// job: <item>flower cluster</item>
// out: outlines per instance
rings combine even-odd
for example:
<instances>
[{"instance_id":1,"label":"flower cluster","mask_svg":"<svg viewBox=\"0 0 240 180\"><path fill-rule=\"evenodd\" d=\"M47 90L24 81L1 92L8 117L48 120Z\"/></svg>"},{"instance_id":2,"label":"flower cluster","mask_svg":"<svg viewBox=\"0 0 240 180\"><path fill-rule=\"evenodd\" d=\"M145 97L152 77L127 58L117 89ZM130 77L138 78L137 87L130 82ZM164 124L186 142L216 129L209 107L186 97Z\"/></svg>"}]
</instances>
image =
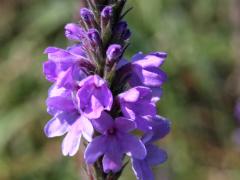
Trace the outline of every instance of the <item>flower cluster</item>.
<instances>
[{"instance_id":1,"label":"flower cluster","mask_svg":"<svg viewBox=\"0 0 240 180\"><path fill-rule=\"evenodd\" d=\"M138 179L149 180L154 179L151 169L152 166L163 163L167 157L165 151L158 148L154 143L165 136L170 131L170 124L168 120L157 115L156 104L159 101L162 94L162 85L166 79L166 75L159 67L163 64L167 54L164 52L156 52L148 54L139 53L133 56L129 62L122 57L128 45L128 41L131 35L130 31L126 22L122 20L125 14L123 11L126 0L115 0L110 3L88 0L88 7L80 8L80 20L78 24L74 23L70 23L65 26L65 37L74 43L65 49L53 47L49 47L44 51L48 56L48 60L43 63L43 71L47 80L53 83L52 87L50 88L46 102L48 112L53 118L45 125L44 130L47 137L55 137L65 135L62 145L62 153L66 156L72 156L77 153L82 137L86 148L84 154L84 158L87 164L102 164L98 168L103 172L102 176L106 177L111 176L116 179L124 167L125 156L129 156L131 160L133 170Z\"/></svg>"}]
</instances>

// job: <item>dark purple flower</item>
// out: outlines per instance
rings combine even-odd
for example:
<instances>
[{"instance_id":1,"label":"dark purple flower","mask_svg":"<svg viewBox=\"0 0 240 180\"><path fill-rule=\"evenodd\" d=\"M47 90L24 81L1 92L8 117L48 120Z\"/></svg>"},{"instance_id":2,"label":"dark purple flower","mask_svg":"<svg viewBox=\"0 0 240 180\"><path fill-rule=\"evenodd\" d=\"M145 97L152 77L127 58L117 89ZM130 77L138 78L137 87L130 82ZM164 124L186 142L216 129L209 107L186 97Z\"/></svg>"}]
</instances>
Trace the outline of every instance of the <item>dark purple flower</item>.
<instances>
[{"instance_id":1,"label":"dark purple flower","mask_svg":"<svg viewBox=\"0 0 240 180\"><path fill-rule=\"evenodd\" d=\"M162 87L161 89L162 84L166 81L167 77L165 73L160 69L159 68L164 62L164 61L167 56L168 55L164 52L159 52L155 53L151 53L147 55L145 55L141 53L136 54L132 59L132 74L131 78L130 83L132 87L136 86L140 86L143 85L151 88L153 92L153 100L155 101L159 100L160 97L162 93Z\"/></svg>"},{"instance_id":2,"label":"dark purple flower","mask_svg":"<svg viewBox=\"0 0 240 180\"><path fill-rule=\"evenodd\" d=\"M54 117L45 125L44 130L46 136L50 138L60 136L67 134L64 139L62 145L62 151L63 155L67 156L67 155L71 156L75 155L79 148L81 138L82 134L87 141L92 141L92 136L94 131L91 122L87 118L80 114L76 108L73 97L70 91L63 88L58 88L54 85L49 92L49 97L46 102L47 103L48 111Z\"/></svg>"},{"instance_id":3,"label":"dark purple flower","mask_svg":"<svg viewBox=\"0 0 240 180\"><path fill-rule=\"evenodd\" d=\"M117 44L113 44L109 46L106 53L108 60L108 61L112 62L118 59L122 54L122 49L121 45Z\"/></svg>"},{"instance_id":4,"label":"dark purple flower","mask_svg":"<svg viewBox=\"0 0 240 180\"><path fill-rule=\"evenodd\" d=\"M136 122L138 128L144 131L152 130L151 129L152 117L156 117L156 108L155 104L151 101L152 99L152 92L150 88L145 87L141 86L137 86L123 93L122 93L118 96L122 112L124 116L133 120Z\"/></svg>"},{"instance_id":5,"label":"dark purple flower","mask_svg":"<svg viewBox=\"0 0 240 180\"><path fill-rule=\"evenodd\" d=\"M77 93L78 106L81 111L84 115L90 119L94 119L99 118L103 110L111 110L112 105L113 101L113 97L111 92L108 87L107 82L97 75L92 75L82 80L79 84L80 88Z\"/></svg>"},{"instance_id":6,"label":"dark purple flower","mask_svg":"<svg viewBox=\"0 0 240 180\"><path fill-rule=\"evenodd\" d=\"M105 173L109 173L110 171L117 172L122 168L122 164L123 156L126 153L137 159L144 159L146 155L146 150L141 140L128 133L135 129L135 123L123 117L117 117L114 122L112 118L108 113L103 112L100 118L92 121L95 129L102 135L95 137L91 143L87 147L84 155L85 159L88 164L92 164L101 156L103 156L103 168Z\"/></svg>"}]
</instances>

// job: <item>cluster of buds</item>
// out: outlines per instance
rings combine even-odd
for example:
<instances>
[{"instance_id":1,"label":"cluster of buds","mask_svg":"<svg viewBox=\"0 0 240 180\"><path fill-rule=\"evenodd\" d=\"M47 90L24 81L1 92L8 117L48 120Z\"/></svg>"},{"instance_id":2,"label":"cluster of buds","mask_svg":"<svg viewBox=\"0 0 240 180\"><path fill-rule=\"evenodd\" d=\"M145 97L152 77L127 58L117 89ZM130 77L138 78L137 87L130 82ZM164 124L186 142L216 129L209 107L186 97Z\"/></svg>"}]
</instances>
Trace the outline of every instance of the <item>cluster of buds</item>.
<instances>
[{"instance_id":1,"label":"cluster of buds","mask_svg":"<svg viewBox=\"0 0 240 180\"><path fill-rule=\"evenodd\" d=\"M84 158L87 165L92 166L95 170L95 175L96 179L118 179L126 164L131 160L132 167L137 179L148 180L155 179L151 170L152 166L163 163L167 158L167 153L163 150L158 148L154 143L168 134L170 127L170 122L157 114L156 103L159 101L162 94L162 86L166 79L166 75L160 68L167 56L166 52L156 52L148 54L138 53L132 57L129 61L123 58L123 54L128 46L128 42L131 34L127 24L122 18L129 12L123 10L127 0L107 0L97 1L87 0L88 6L80 9L80 20L78 24L74 23L70 23L65 26L65 36L75 44L64 49L53 47L49 47L44 51L48 56L48 60L43 63L43 71L47 80L53 83L49 90L48 97L46 101L48 113L53 117L44 127L44 131L47 137L55 137L65 135L62 145L62 153L66 156L74 156L77 152L81 144L85 147ZM82 138L83 143L80 143Z\"/></svg>"}]
</instances>

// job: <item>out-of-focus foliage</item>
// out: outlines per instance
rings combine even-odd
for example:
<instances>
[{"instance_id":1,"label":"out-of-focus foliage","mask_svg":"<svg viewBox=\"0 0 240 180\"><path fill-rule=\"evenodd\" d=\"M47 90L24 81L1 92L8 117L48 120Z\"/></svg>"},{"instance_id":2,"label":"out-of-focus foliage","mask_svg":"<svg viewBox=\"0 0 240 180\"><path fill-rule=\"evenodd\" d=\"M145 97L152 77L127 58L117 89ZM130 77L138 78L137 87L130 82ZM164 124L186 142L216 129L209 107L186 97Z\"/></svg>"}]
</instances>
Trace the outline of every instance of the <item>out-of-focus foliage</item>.
<instances>
[{"instance_id":1,"label":"out-of-focus foliage","mask_svg":"<svg viewBox=\"0 0 240 180\"><path fill-rule=\"evenodd\" d=\"M133 34L128 52L128 57L140 50L144 52L162 50L170 54L163 69L169 74L169 80L164 87L164 95L159 104L159 113L172 120L172 133L159 144L168 151L169 159L165 164L155 168L156 179L185 180L235 180L240 179L240 147L232 142L232 134L236 127L233 115L233 108L236 96L234 88L238 82L231 82L231 77L235 63L234 58L234 53L231 46L233 27L232 23L229 19L231 0L129 0L128 6L135 7L127 16ZM47 95L47 90L50 84L43 78L41 63L47 58L42 53L45 47L52 45L63 47L67 44L63 31L64 24L78 19L79 0L0 0L0 7L0 112L0 180L43 180L47 179L60 180L72 180L79 179L82 167L81 151L73 159L61 156L61 138L49 140L44 135L42 130L44 125L50 117L46 113L44 100ZM128 169L121 179L135 179Z\"/></svg>"}]
</instances>

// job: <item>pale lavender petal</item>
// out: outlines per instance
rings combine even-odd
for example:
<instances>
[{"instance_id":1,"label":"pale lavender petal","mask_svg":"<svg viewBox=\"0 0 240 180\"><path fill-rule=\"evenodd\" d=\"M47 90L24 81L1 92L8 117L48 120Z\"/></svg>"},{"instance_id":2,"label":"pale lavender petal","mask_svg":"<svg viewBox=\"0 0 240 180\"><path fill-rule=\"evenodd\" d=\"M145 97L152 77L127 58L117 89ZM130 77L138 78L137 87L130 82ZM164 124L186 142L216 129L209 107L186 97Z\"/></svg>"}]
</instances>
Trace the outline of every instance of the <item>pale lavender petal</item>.
<instances>
[{"instance_id":1,"label":"pale lavender petal","mask_svg":"<svg viewBox=\"0 0 240 180\"><path fill-rule=\"evenodd\" d=\"M44 128L45 135L50 138L53 137L61 136L65 134L67 131L69 127L69 125L64 119L60 119L56 116L54 117L49 121L47 123Z\"/></svg>"},{"instance_id":2,"label":"pale lavender petal","mask_svg":"<svg viewBox=\"0 0 240 180\"><path fill-rule=\"evenodd\" d=\"M79 117L72 125L69 130L62 143L62 152L64 156L72 156L76 154L79 148L80 144L80 142L82 134L82 117Z\"/></svg>"},{"instance_id":3,"label":"pale lavender petal","mask_svg":"<svg viewBox=\"0 0 240 180\"><path fill-rule=\"evenodd\" d=\"M82 133L84 138L89 142L93 141L92 140L92 138L94 131L92 124L87 118L82 115L80 119L82 127L81 130L82 128Z\"/></svg>"},{"instance_id":4,"label":"pale lavender petal","mask_svg":"<svg viewBox=\"0 0 240 180\"><path fill-rule=\"evenodd\" d=\"M85 151L84 158L87 164L93 164L99 157L105 153L106 149L106 137L102 136L98 136L94 138L91 143L89 143Z\"/></svg>"}]
</instances>

